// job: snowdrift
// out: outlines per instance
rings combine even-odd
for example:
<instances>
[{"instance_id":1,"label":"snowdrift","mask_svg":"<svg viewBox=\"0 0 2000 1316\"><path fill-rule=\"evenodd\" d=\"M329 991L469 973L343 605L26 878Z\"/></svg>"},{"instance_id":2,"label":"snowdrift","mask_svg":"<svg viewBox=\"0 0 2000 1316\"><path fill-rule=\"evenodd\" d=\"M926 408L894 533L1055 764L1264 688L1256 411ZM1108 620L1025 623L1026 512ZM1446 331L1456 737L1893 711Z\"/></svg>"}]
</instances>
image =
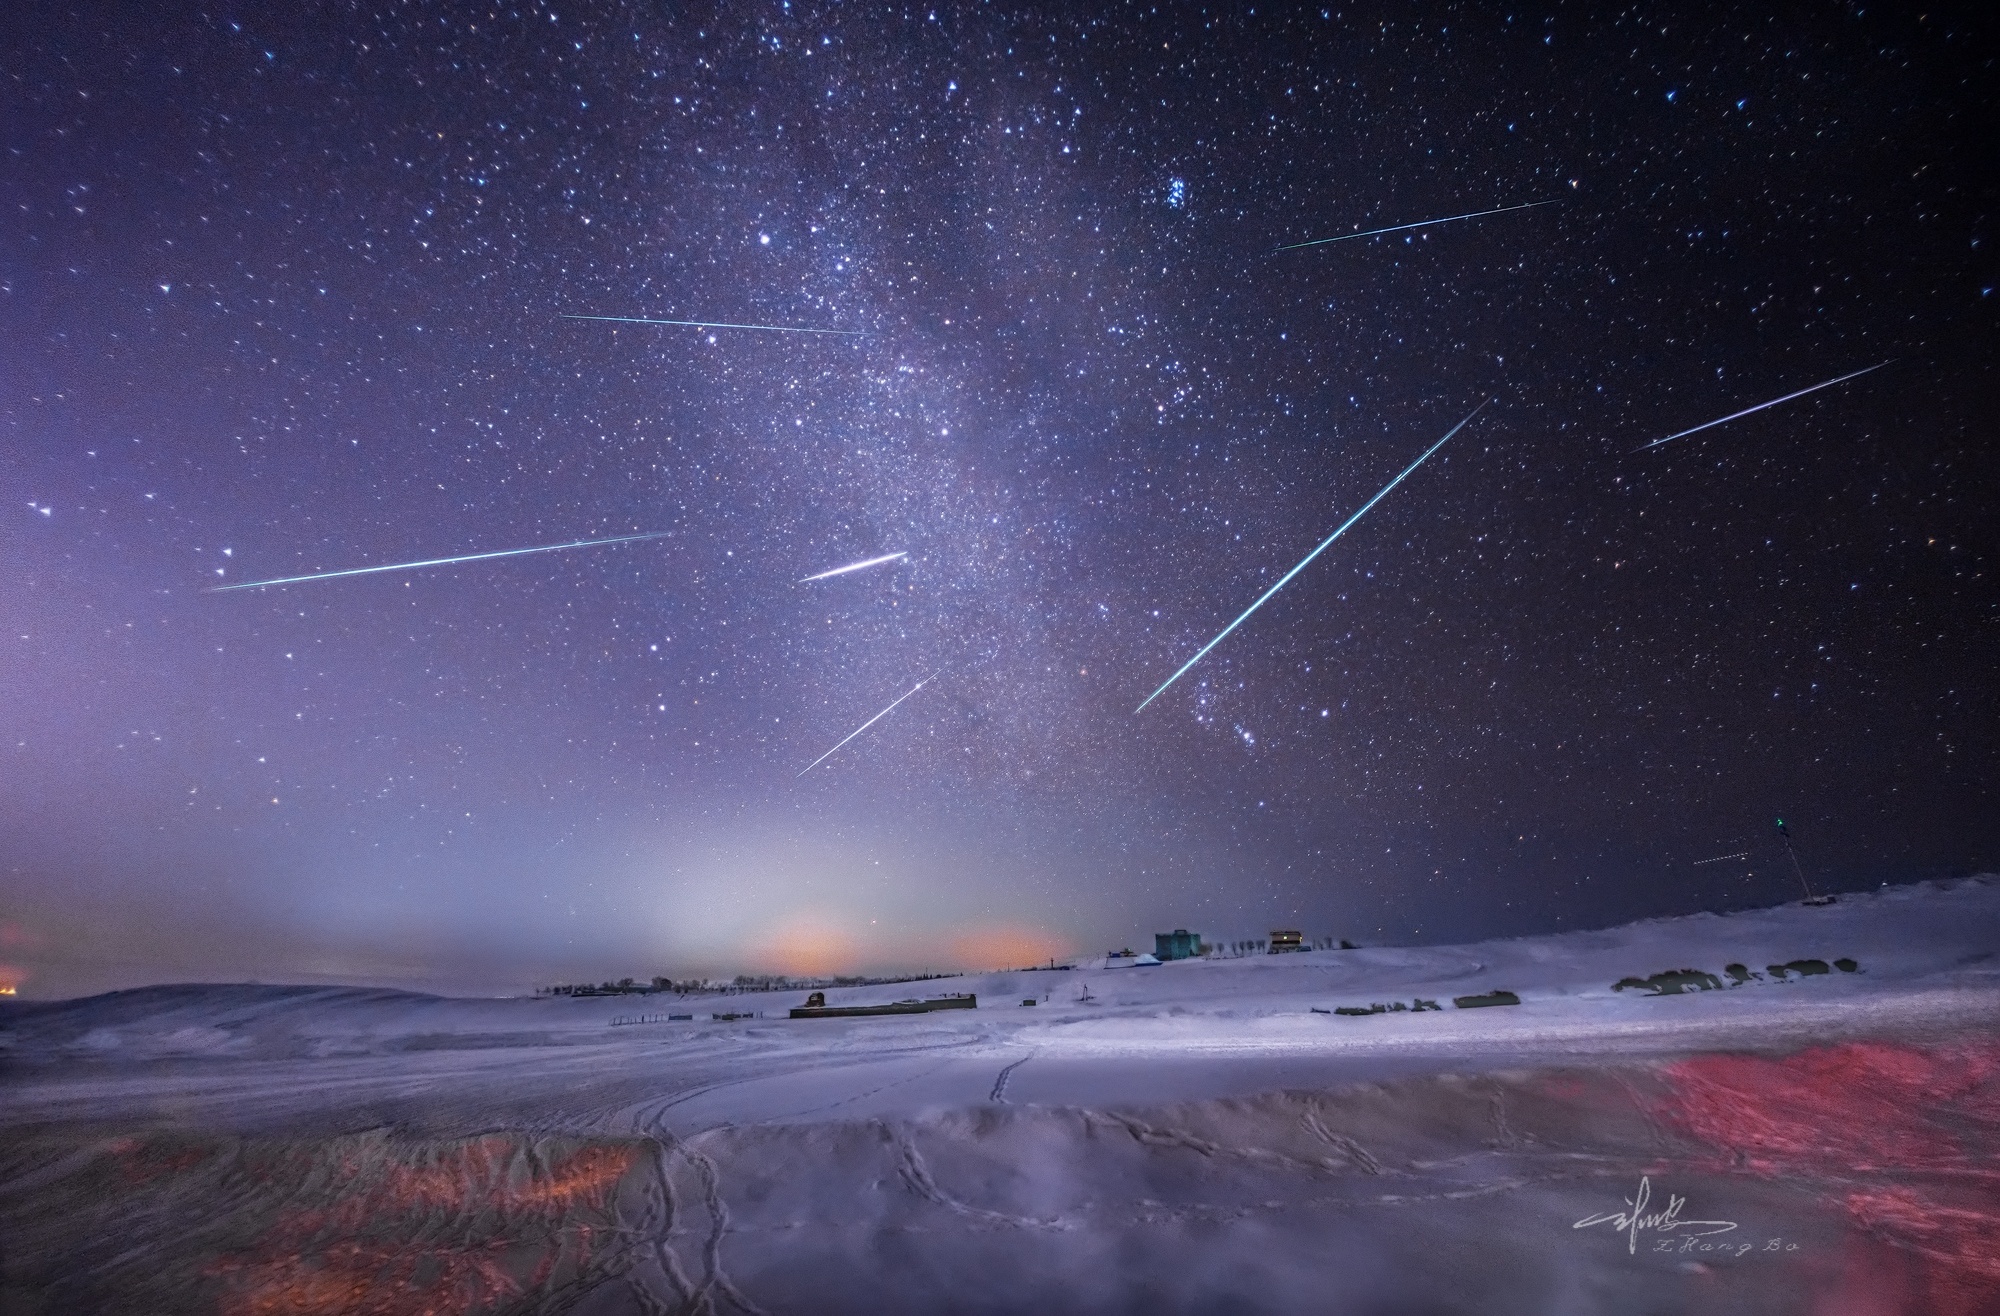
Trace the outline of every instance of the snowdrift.
<instances>
[{"instance_id":1,"label":"snowdrift","mask_svg":"<svg viewBox=\"0 0 2000 1316\"><path fill-rule=\"evenodd\" d=\"M227 986L150 989L0 1012L0 1310L31 1312L1299 1312L1993 1312L2000 1296L2000 882L1972 878L1802 906L1466 946L1317 952L1146 968L978 975L955 981L981 1008L920 1016L784 1020L801 995L728 997L728 1009L767 1017L611 1027L631 1006L615 999L466 1001L381 991ZM1442 1008L1335 1016L1334 1007L1438 999ZM1455 1010L1452 997L1515 992L1519 1006ZM888 986L828 992L834 1005L895 999Z\"/></svg>"}]
</instances>

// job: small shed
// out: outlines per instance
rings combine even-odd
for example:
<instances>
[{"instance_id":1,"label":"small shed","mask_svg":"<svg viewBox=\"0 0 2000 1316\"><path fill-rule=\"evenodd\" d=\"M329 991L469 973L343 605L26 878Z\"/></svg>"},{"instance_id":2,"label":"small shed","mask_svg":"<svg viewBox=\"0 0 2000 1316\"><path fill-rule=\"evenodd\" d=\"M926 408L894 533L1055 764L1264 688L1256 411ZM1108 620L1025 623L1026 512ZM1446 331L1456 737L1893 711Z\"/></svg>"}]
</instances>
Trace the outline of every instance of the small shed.
<instances>
[{"instance_id":1,"label":"small shed","mask_svg":"<svg viewBox=\"0 0 2000 1316\"><path fill-rule=\"evenodd\" d=\"M1269 953L1273 954L1304 951L1308 949L1303 940L1302 933L1297 930L1271 930L1269 942Z\"/></svg>"}]
</instances>

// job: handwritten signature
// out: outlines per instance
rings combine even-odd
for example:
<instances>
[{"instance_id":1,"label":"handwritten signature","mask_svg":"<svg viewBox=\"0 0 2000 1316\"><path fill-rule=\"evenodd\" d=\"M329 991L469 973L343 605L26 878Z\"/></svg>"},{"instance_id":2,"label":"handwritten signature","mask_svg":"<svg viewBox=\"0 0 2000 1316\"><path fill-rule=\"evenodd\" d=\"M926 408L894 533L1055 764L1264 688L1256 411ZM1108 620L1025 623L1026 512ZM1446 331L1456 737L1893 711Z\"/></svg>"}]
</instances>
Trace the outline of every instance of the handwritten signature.
<instances>
[{"instance_id":1,"label":"handwritten signature","mask_svg":"<svg viewBox=\"0 0 2000 1316\"><path fill-rule=\"evenodd\" d=\"M1629 1211L1614 1211L1592 1216L1574 1223L1573 1229L1581 1229L1609 1223L1628 1235L1628 1252L1635 1254L1639 1235L1646 1230L1656 1230L1662 1233L1696 1237L1733 1231L1738 1227L1735 1222L1681 1219L1680 1214L1687 1200L1669 1192L1666 1210L1649 1213L1651 1194L1649 1178L1642 1175L1636 1194L1625 1202Z\"/></svg>"}]
</instances>

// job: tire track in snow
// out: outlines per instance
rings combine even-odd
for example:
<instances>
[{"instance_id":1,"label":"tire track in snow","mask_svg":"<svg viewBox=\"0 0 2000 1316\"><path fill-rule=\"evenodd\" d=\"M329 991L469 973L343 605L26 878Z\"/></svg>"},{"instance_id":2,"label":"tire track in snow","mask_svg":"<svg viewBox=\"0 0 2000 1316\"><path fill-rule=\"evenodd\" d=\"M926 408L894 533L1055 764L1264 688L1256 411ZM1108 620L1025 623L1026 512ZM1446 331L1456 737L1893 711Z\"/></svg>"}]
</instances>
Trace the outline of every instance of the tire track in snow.
<instances>
[{"instance_id":1,"label":"tire track in snow","mask_svg":"<svg viewBox=\"0 0 2000 1316\"><path fill-rule=\"evenodd\" d=\"M974 1206L961 1201L942 1190L936 1183L925 1160L906 1128L885 1129L896 1146L900 1161L898 1172L906 1185L921 1198L954 1213L979 1221L1017 1228L1061 1229L1066 1227L1059 1218L1041 1219L1014 1215Z\"/></svg>"},{"instance_id":2,"label":"tire track in snow","mask_svg":"<svg viewBox=\"0 0 2000 1316\"><path fill-rule=\"evenodd\" d=\"M685 1311L705 1316L720 1311L714 1299L719 1295L735 1310L750 1316L766 1316L762 1309L748 1299L735 1285L722 1266L721 1245L730 1223L729 1211L720 1191L719 1174L713 1161L686 1142L676 1140L672 1149L696 1175L704 1207L709 1215L709 1229L702 1247L703 1278L691 1293Z\"/></svg>"},{"instance_id":3,"label":"tire track in snow","mask_svg":"<svg viewBox=\"0 0 2000 1316\"><path fill-rule=\"evenodd\" d=\"M1205 1158L1246 1162L1268 1168L1292 1170L1318 1175L1338 1174L1341 1169L1326 1159L1307 1159L1257 1146L1240 1146L1210 1140L1184 1129L1151 1124L1131 1114L1116 1111L1092 1110L1084 1112L1085 1122L1111 1124L1144 1146L1191 1151ZM1366 1151L1354 1145L1350 1157L1369 1173L1381 1174L1380 1166ZM1328 1132L1326 1141L1345 1152L1350 1141Z\"/></svg>"},{"instance_id":4,"label":"tire track in snow","mask_svg":"<svg viewBox=\"0 0 2000 1316\"><path fill-rule=\"evenodd\" d=\"M1006 1104L1005 1092L1014 1071L1032 1059L1038 1053L1038 1049L1005 1066L999 1072L989 1094L989 1100L996 1103Z\"/></svg>"},{"instance_id":5,"label":"tire track in snow","mask_svg":"<svg viewBox=\"0 0 2000 1316\"><path fill-rule=\"evenodd\" d=\"M1378 1160L1355 1140L1345 1135L1334 1133L1320 1117L1321 1103L1315 1102L1305 1113L1303 1120L1307 1128L1317 1139L1339 1151L1352 1164L1371 1175L1380 1175L1383 1170Z\"/></svg>"},{"instance_id":6,"label":"tire track in snow","mask_svg":"<svg viewBox=\"0 0 2000 1316\"><path fill-rule=\"evenodd\" d=\"M661 1313L688 1309L695 1301L695 1287L683 1268L672 1243L672 1235L681 1213L673 1190L671 1160L675 1140L655 1134L651 1139L653 1180L649 1187L648 1213L640 1222L641 1233L650 1239L650 1249L667 1283L673 1287L673 1308L662 1307L647 1286L634 1282L633 1287L645 1304Z\"/></svg>"}]
</instances>

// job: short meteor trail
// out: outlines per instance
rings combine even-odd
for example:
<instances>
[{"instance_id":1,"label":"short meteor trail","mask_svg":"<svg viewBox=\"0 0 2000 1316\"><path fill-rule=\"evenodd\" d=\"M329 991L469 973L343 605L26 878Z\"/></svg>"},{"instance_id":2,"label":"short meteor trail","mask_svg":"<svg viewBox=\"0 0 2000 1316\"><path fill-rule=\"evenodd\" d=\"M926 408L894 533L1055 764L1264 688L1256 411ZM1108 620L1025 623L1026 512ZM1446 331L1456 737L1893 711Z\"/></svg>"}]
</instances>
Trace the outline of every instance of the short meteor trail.
<instances>
[{"instance_id":1,"label":"short meteor trail","mask_svg":"<svg viewBox=\"0 0 2000 1316\"><path fill-rule=\"evenodd\" d=\"M402 563L341 570L211 587L207 592L223 592L396 571L410 570L515 556L654 539L664 536L671 532L653 532L641 534L497 551Z\"/></svg>"},{"instance_id":2,"label":"short meteor trail","mask_svg":"<svg viewBox=\"0 0 2000 1316\"><path fill-rule=\"evenodd\" d=\"M1375 229L1278 247L1278 251L1297 249L1430 226L1552 204L1556 203L1554 198L1475 212Z\"/></svg>"},{"instance_id":3,"label":"short meteor trail","mask_svg":"<svg viewBox=\"0 0 2000 1316\"><path fill-rule=\"evenodd\" d=\"M869 336L862 331L847 331L825 328L661 319L615 316L562 314L561 318L580 320L706 328L719 328L849 336Z\"/></svg>"},{"instance_id":4,"label":"short meteor trail","mask_svg":"<svg viewBox=\"0 0 2000 1316\"><path fill-rule=\"evenodd\" d=\"M1135 716L1168 688L1353 525L1377 503L1474 418L1489 402L1484 401L1364 504L1303 559L1272 586L1135 709Z\"/></svg>"},{"instance_id":5,"label":"short meteor trail","mask_svg":"<svg viewBox=\"0 0 2000 1316\"><path fill-rule=\"evenodd\" d=\"M1657 440L1632 451L1643 451L1701 431L1783 403L1810 393L1866 374L1892 363L1892 359L1808 387Z\"/></svg>"},{"instance_id":6,"label":"short meteor trail","mask_svg":"<svg viewBox=\"0 0 2000 1316\"><path fill-rule=\"evenodd\" d=\"M801 777L809 772L890 712L898 705L924 687L935 674L934 672L868 720L831 749L810 764L797 775Z\"/></svg>"},{"instance_id":7,"label":"short meteor trail","mask_svg":"<svg viewBox=\"0 0 2000 1316\"><path fill-rule=\"evenodd\" d=\"M907 557L907 551L900 551L843 566L804 578L797 583L808 583L865 569Z\"/></svg>"}]
</instances>

